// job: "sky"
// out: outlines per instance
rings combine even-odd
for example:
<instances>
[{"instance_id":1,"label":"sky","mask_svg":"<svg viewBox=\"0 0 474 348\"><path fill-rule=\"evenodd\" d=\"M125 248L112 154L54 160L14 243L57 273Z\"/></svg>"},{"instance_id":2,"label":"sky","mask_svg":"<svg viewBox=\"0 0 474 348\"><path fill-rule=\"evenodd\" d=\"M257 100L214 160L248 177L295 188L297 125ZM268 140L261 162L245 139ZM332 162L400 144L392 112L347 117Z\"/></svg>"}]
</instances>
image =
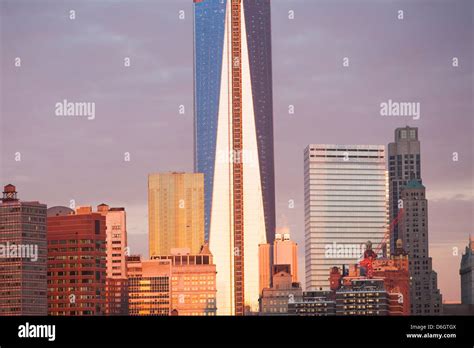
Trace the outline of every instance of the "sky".
<instances>
[{"instance_id":1,"label":"sky","mask_svg":"<svg viewBox=\"0 0 474 348\"><path fill-rule=\"evenodd\" d=\"M71 204L96 206L101 203L127 208L130 252L147 254L147 174L156 172L193 171L193 7L191 0L64 0L0 0L0 185L15 184L22 200L38 200L50 206ZM277 227L290 231L293 239L299 243L300 279L304 284L304 240L303 151L308 144L387 144L393 141L395 127L418 126L422 155L422 176L429 202L429 229L430 251L441 291L446 301L459 301L459 261L474 225L473 62L473 3L469 0L392 0L272 0L273 91ZM389 100L420 103L420 118L380 116L380 104ZM56 104L65 100L72 102L95 102L95 118L55 116ZM343 66L343 58L348 58L349 66ZM453 66L453 57L458 59L458 66ZM130 67L123 64L129 57Z\"/></svg>"}]
</instances>

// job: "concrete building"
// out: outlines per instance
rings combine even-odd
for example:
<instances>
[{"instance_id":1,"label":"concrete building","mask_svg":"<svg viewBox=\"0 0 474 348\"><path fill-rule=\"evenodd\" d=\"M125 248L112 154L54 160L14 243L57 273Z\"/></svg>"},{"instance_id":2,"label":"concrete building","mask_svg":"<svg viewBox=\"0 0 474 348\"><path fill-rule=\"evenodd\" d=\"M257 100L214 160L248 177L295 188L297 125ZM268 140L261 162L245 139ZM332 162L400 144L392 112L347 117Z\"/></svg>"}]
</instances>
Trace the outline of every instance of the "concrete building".
<instances>
[{"instance_id":1,"label":"concrete building","mask_svg":"<svg viewBox=\"0 0 474 348\"><path fill-rule=\"evenodd\" d=\"M462 256L460 267L461 287L461 303L464 305L474 305L474 241L470 235L468 245L465 250L465 252Z\"/></svg>"},{"instance_id":2,"label":"concrete building","mask_svg":"<svg viewBox=\"0 0 474 348\"><path fill-rule=\"evenodd\" d=\"M134 316L167 316L171 314L171 260L141 260L141 256L129 256L127 259L129 315Z\"/></svg>"},{"instance_id":3,"label":"concrete building","mask_svg":"<svg viewBox=\"0 0 474 348\"><path fill-rule=\"evenodd\" d=\"M110 208L107 204L102 204L97 207L97 211L106 218L106 251L107 255L106 262L107 269L106 274L106 315L128 315L128 301L126 257L127 251L127 240L126 217L126 213L124 208Z\"/></svg>"},{"instance_id":4,"label":"concrete building","mask_svg":"<svg viewBox=\"0 0 474 348\"><path fill-rule=\"evenodd\" d=\"M316 144L307 146L304 153L305 224L305 244L306 286L308 290L329 290L328 270L336 265L356 263L363 253L367 240L371 240L377 253L382 254L382 242L385 236L388 224L388 184L385 166L385 150L383 145L332 145Z\"/></svg>"},{"instance_id":5,"label":"concrete building","mask_svg":"<svg viewBox=\"0 0 474 348\"><path fill-rule=\"evenodd\" d=\"M198 254L204 242L204 178L202 173L161 173L157 174L150 174L148 178L149 240L149 257L157 255L169 255L172 248L191 248L191 253Z\"/></svg>"},{"instance_id":6,"label":"concrete building","mask_svg":"<svg viewBox=\"0 0 474 348\"><path fill-rule=\"evenodd\" d=\"M301 300L292 302L288 304L288 311L290 315L305 316L332 316L336 314L336 310L335 293L328 291L311 291L309 292L304 292Z\"/></svg>"},{"instance_id":7,"label":"concrete building","mask_svg":"<svg viewBox=\"0 0 474 348\"><path fill-rule=\"evenodd\" d=\"M417 180L411 180L400 190L400 198L403 203L403 216L398 225L398 234L405 244L405 248L409 257L409 265L411 281L411 292L410 296L411 302L411 315L440 315L442 312L442 297L438 288L437 281L437 275L432 266L432 260L429 256L428 227L428 203L425 193L425 187Z\"/></svg>"},{"instance_id":8,"label":"concrete building","mask_svg":"<svg viewBox=\"0 0 474 348\"><path fill-rule=\"evenodd\" d=\"M389 295L384 287L384 283L382 279L351 279L349 284L346 284L336 291L336 315L347 316L345 315L380 316L384 316L389 315Z\"/></svg>"},{"instance_id":9,"label":"concrete building","mask_svg":"<svg viewBox=\"0 0 474 348\"><path fill-rule=\"evenodd\" d=\"M329 276L331 290L339 300L339 308L337 314L342 315L388 315L393 316L406 315L410 315L411 310L410 301L410 292L409 261L407 252L403 248L402 241L398 240L390 258L381 258L371 259L371 273L364 269L362 273L362 268L368 268L366 257L358 264L351 264L348 268L344 265L341 269L337 267L332 267ZM373 292L370 296L366 294ZM374 289L380 292L375 293ZM383 293L378 290L385 290Z\"/></svg>"},{"instance_id":10,"label":"concrete building","mask_svg":"<svg viewBox=\"0 0 474 348\"><path fill-rule=\"evenodd\" d=\"M410 275L409 268L409 259L408 254L403 247L401 239L399 239L396 244L394 249L389 259L379 259L374 261L374 277L384 279L384 286L389 295L390 305L390 311L389 315L402 315L406 316L410 315L411 311Z\"/></svg>"},{"instance_id":11,"label":"concrete building","mask_svg":"<svg viewBox=\"0 0 474 348\"><path fill-rule=\"evenodd\" d=\"M289 303L300 302L302 298L302 289L299 283L293 283L289 265L275 265L274 268L272 280L272 287L263 289L259 302L260 306L260 313L264 315L288 315L288 307Z\"/></svg>"},{"instance_id":12,"label":"concrete building","mask_svg":"<svg viewBox=\"0 0 474 348\"><path fill-rule=\"evenodd\" d=\"M298 247L296 243L290 239L290 233L276 233L275 238L273 246L273 263L276 265L283 265L285 264L290 265L290 272L292 276L292 281L296 283L298 280Z\"/></svg>"},{"instance_id":13,"label":"concrete building","mask_svg":"<svg viewBox=\"0 0 474 348\"><path fill-rule=\"evenodd\" d=\"M171 263L171 308L173 315L186 316L211 316L216 315L216 267L213 261L213 257L206 243L202 248L199 254L191 254L189 248L179 249L172 249L171 255L155 256L151 259L160 260L169 260Z\"/></svg>"},{"instance_id":14,"label":"concrete building","mask_svg":"<svg viewBox=\"0 0 474 348\"><path fill-rule=\"evenodd\" d=\"M9 184L4 187L3 196L0 202L0 316L26 315L47 315L47 251L46 228L46 205L36 202L19 201L15 186Z\"/></svg>"},{"instance_id":15,"label":"concrete building","mask_svg":"<svg viewBox=\"0 0 474 348\"><path fill-rule=\"evenodd\" d=\"M388 158L389 180L389 188L390 200L389 204L390 214L390 221L395 221L399 213L401 194L401 189L411 180L415 180L422 183L421 172L421 157L420 142L418 139L418 127L408 127L398 128L395 131L395 141L388 144ZM397 240L404 237L399 234L399 228L398 224L394 224L391 234L391 247L394 248Z\"/></svg>"},{"instance_id":16,"label":"concrete building","mask_svg":"<svg viewBox=\"0 0 474 348\"><path fill-rule=\"evenodd\" d=\"M104 315L106 296L105 292L106 276L106 219L100 213L92 212L92 207L78 207L75 211L66 207L52 207L47 210L48 270L48 314L66 316L89 316Z\"/></svg>"}]
</instances>

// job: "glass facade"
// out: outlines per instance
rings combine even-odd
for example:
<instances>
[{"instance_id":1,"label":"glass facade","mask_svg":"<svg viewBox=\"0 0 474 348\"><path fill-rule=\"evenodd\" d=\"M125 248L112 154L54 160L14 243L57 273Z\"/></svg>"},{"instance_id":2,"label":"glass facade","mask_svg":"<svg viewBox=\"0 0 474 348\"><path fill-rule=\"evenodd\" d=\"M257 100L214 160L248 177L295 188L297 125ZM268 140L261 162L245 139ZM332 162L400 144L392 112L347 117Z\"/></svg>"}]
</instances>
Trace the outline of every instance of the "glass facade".
<instances>
[{"instance_id":1,"label":"glass facade","mask_svg":"<svg viewBox=\"0 0 474 348\"><path fill-rule=\"evenodd\" d=\"M194 22L194 63L195 79L194 84L195 120L194 124L195 138L194 136L195 146L194 160L195 172L204 173L205 201L205 239L209 240L210 216L216 147L217 128L222 62L226 0L216 0L212 1L204 1L195 3Z\"/></svg>"},{"instance_id":2,"label":"glass facade","mask_svg":"<svg viewBox=\"0 0 474 348\"><path fill-rule=\"evenodd\" d=\"M306 287L310 290L329 290L329 272L331 267L357 263L362 255L366 241L371 240L375 251L381 252L381 244L385 236L388 219L388 184L385 166L385 153L384 146L374 145L309 145L305 151L305 229Z\"/></svg>"},{"instance_id":3,"label":"glass facade","mask_svg":"<svg viewBox=\"0 0 474 348\"><path fill-rule=\"evenodd\" d=\"M206 240L209 239L216 151L217 124L221 81L226 8L227 0L204 0L195 3L194 24L195 84L195 149L194 160L196 172L204 173L205 179L205 228ZM243 4L251 79L251 84L258 148L258 157L261 174L267 241L272 242L274 238L275 228L274 158L273 147L272 71L271 54L271 27L270 0L244 0Z\"/></svg>"},{"instance_id":4,"label":"glass facade","mask_svg":"<svg viewBox=\"0 0 474 348\"><path fill-rule=\"evenodd\" d=\"M270 0L244 0L245 22L246 26L253 100L256 126L258 149L258 155L261 174L261 183L263 194L263 198L267 243L273 243L275 232L275 200L273 127L272 70L271 29L271 23Z\"/></svg>"}]
</instances>

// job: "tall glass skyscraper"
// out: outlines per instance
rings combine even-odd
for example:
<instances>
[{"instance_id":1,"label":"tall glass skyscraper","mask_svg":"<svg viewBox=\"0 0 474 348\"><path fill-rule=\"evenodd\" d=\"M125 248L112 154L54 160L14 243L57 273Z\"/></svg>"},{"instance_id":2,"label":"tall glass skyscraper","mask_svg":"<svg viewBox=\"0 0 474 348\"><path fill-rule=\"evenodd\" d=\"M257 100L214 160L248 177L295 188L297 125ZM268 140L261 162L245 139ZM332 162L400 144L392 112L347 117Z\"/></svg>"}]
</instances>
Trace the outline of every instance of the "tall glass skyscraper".
<instances>
[{"instance_id":1,"label":"tall glass skyscraper","mask_svg":"<svg viewBox=\"0 0 474 348\"><path fill-rule=\"evenodd\" d=\"M205 173L205 223L206 239L209 238L213 185L214 167L216 156L217 123L220 95L226 10L227 6L227 0L195 0L194 24L195 86L195 148L194 157L195 171ZM270 0L243 0L242 5L245 16L246 35L248 55L251 78L251 91L252 95L258 146L258 157L261 174L261 183L263 194L266 234L269 243L274 240L275 228L275 208L273 130L272 70L271 47L271 27Z\"/></svg>"},{"instance_id":2,"label":"tall glass skyscraper","mask_svg":"<svg viewBox=\"0 0 474 348\"><path fill-rule=\"evenodd\" d=\"M275 211L272 107L270 0L195 0L194 35L195 67L195 171L205 173L205 215L206 235L217 266L217 314L243 314L248 311L258 311L259 283L259 264L258 245L273 241L275 230Z\"/></svg>"},{"instance_id":3,"label":"tall glass skyscraper","mask_svg":"<svg viewBox=\"0 0 474 348\"><path fill-rule=\"evenodd\" d=\"M329 290L329 274L331 267L353 264L359 261L365 248L365 244L369 239L373 244L373 249L382 255L384 240L387 236L388 208L388 178L385 166L385 149L383 145L327 145L319 144L307 146L304 155L305 222L305 243L306 289L311 290Z\"/></svg>"}]
</instances>

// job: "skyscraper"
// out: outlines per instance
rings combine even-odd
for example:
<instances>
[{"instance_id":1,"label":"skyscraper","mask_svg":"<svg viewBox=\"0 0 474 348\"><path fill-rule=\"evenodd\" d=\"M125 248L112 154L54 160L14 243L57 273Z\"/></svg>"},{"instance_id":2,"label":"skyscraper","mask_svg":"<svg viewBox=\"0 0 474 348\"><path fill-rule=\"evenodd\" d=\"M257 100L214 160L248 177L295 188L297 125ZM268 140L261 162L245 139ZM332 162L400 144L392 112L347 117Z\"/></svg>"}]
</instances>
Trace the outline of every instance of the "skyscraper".
<instances>
[{"instance_id":1,"label":"skyscraper","mask_svg":"<svg viewBox=\"0 0 474 348\"><path fill-rule=\"evenodd\" d=\"M149 240L149 257L156 255L169 255L172 248L189 248L192 253L199 253L204 241L204 188L203 173L161 173L157 174L150 174L148 178Z\"/></svg>"},{"instance_id":2,"label":"skyscraper","mask_svg":"<svg viewBox=\"0 0 474 348\"><path fill-rule=\"evenodd\" d=\"M392 226L391 241L392 248L398 239L402 240L409 257L411 282L410 286L411 298L411 315L434 315L441 314L441 295L437 286L437 275L432 268L432 261L429 255L428 230L428 205L425 193L425 188L422 184L421 169L421 149L418 137L418 128L408 126L395 129L395 142L388 144L388 153L390 205L390 213L391 221L399 221Z\"/></svg>"},{"instance_id":3,"label":"skyscraper","mask_svg":"<svg viewBox=\"0 0 474 348\"><path fill-rule=\"evenodd\" d=\"M305 224L305 242L306 286L308 290L329 290L328 271L334 266L356 263L364 251L365 243L370 240L373 244L376 251L380 253L386 233L388 217L388 191L387 174L385 168L385 151L383 145L309 145L306 149L304 155Z\"/></svg>"},{"instance_id":4,"label":"skyscraper","mask_svg":"<svg viewBox=\"0 0 474 348\"><path fill-rule=\"evenodd\" d=\"M0 203L0 316L15 315L47 315L47 263L46 216L46 205L36 202L20 201L17 196L16 187L10 184L4 187L3 197Z\"/></svg>"},{"instance_id":5,"label":"skyscraper","mask_svg":"<svg viewBox=\"0 0 474 348\"><path fill-rule=\"evenodd\" d=\"M272 244L275 231L275 198L273 132L272 68L271 45L271 29L270 0L195 0L194 25L195 91L195 171L205 174L205 217L206 239L210 238L211 212L214 184L216 157L223 154L218 153L217 144L219 117L230 106L228 98L233 87L241 86L239 94L247 98L241 105L244 113L250 113L249 118L255 127L257 146L256 152L249 154L257 158L261 174L259 179L262 191L267 241ZM230 28L232 5L241 13L233 34ZM231 85L231 65L235 65L234 71L237 75L232 74L235 85ZM238 70L245 74L237 81ZM240 47L233 55L232 48ZM239 105L240 101L233 96L234 101ZM243 147L247 147L244 141Z\"/></svg>"},{"instance_id":6,"label":"skyscraper","mask_svg":"<svg viewBox=\"0 0 474 348\"><path fill-rule=\"evenodd\" d=\"M106 275L106 315L126 315L128 303L127 298L127 271L126 267L127 241L126 218L126 213L124 208L110 208L107 204L102 204L97 207L97 211L106 218L106 246L107 260L106 264L107 268Z\"/></svg>"},{"instance_id":7,"label":"skyscraper","mask_svg":"<svg viewBox=\"0 0 474 348\"><path fill-rule=\"evenodd\" d=\"M470 236L468 245L466 248L465 252L462 256L460 268L461 284L461 303L468 305L474 305L474 241Z\"/></svg>"},{"instance_id":8,"label":"skyscraper","mask_svg":"<svg viewBox=\"0 0 474 348\"><path fill-rule=\"evenodd\" d=\"M399 236L403 241L407 252L409 256L410 285L411 311L411 315L437 315L441 314L442 297L437 286L437 275L432 266L432 260L429 256L428 229L428 204L425 192L425 188L418 180L412 180L403 186L400 192L400 198L403 203L403 217L399 223Z\"/></svg>"},{"instance_id":9,"label":"skyscraper","mask_svg":"<svg viewBox=\"0 0 474 348\"><path fill-rule=\"evenodd\" d=\"M265 244L267 239L272 240L274 235L274 178L271 69L270 1L214 0L196 1L194 6L195 66L195 170L204 173L206 190L206 225L210 246L217 268L217 313L241 315L248 311L258 312L259 284L259 244Z\"/></svg>"},{"instance_id":10,"label":"skyscraper","mask_svg":"<svg viewBox=\"0 0 474 348\"><path fill-rule=\"evenodd\" d=\"M418 127L407 127L395 129L395 142L388 144L388 159L389 181L389 188L390 200L389 204L390 212L390 221L395 221L399 213L399 203L401 188L411 180L418 180L421 184L421 162L420 143L418 139ZM396 242L400 237L398 224L394 223L390 243L392 251L395 246Z\"/></svg>"},{"instance_id":11,"label":"skyscraper","mask_svg":"<svg viewBox=\"0 0 474 348\"><path fill-rule=\"evenodd\" d=\"M69 208L60 206L47 209L48 269L48 315L78 316L89 316L104 315L106 296L105 292L106 276L106 224L105 217L98 213L92 211L91 206L79 207L75 211Z\"/></svg>"}]
</instances>

